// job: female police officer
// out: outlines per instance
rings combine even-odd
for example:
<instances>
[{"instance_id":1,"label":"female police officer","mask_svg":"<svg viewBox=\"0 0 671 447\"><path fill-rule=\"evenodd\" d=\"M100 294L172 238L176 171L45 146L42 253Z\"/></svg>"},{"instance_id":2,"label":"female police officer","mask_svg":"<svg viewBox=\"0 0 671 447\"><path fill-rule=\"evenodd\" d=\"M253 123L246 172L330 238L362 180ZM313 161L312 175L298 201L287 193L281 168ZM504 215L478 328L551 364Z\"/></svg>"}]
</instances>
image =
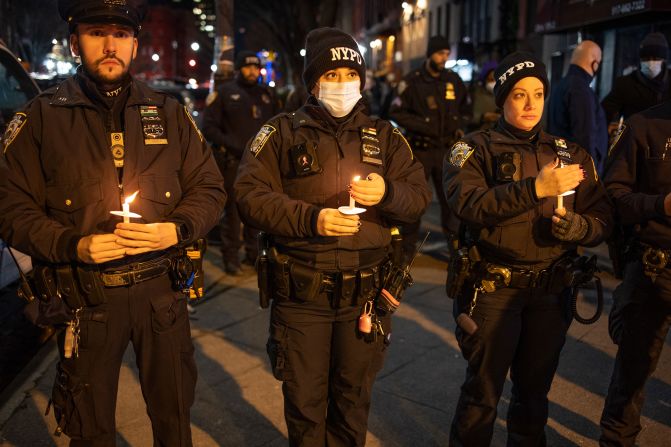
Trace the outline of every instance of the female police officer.
<instances>
[{"instance_id":1,"label":"female police officer","mask_svg":"<svg viewBox=\"0 0 671 447\"><path fill-rule=\"evenodd\" d=\"M272 235L274 240L271 255L274 289L268 350L274 375L282 382L290 446L364 445L373 379L382 366L383 351L389 340L389 317L383 318L376 339L365 336L356 328L363 306L368 313L371 300L380 286L380 267L387 258L390 241L390 221L410 222L420 217L431 198L422 169L402 135L387 122L369 117L359 94L365 82L365 64L354 38L336 29L320 28L308 33L303 79L312 96L297 112L279 115L263 126L242 158L235 186L236 197L241 214L247 223ZM337 208L349 205L350 196L367 211L359 215L342 214Z\"/></svg>"},{"instance_id":2,"label":"female police officer","mask_svg":"<svg viewBox=\"0 0 671 447\"><path fill-rule=\"evenodd\" d=\"M509 446L518 445L536 446L545 445L544 427L547 419L548 405L547 396L571 319L565 285L556 267L579 245L594 245L601 241L610 223L610 209L602 187L598 182L590 156L579 146L542 132L540 123L548 82L544 64L529 53L513 53L505 58L496 69L495 103L504 110L496 128L470 134L454 145L445 160L445 191L450 206L462 222L462 235L467 233L475 266L471 278L455 301L456 314L470 311L473 324L457 328L457 335L462 352L468 363L467 376L462 388L450 434L452 445L474 447L490 445L497 405L509 368L513 387L507 421ZM557 207L557 196L575 189L575 194L563 196L564 208Z\"/></svg>"}]
</instances>

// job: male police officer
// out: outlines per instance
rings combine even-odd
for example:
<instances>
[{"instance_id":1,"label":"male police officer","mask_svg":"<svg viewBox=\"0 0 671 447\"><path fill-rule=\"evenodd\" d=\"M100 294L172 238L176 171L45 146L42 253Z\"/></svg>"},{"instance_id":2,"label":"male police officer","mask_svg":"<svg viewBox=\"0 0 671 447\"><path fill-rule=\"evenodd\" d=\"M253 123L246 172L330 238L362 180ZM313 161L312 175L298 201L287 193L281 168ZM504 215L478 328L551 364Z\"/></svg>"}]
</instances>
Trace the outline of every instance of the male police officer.
<instances>
[{"instance_id":1,"label":"male police officer","mask_svg":"<svg viewBox=\"0 0 671 447\"><path fill-rule=\"evenodd\" d=\"M614 341L619 344L612 377L601 420L600 446L633 446L641 429L640 416L644 398L644 384L654 371L662 351L671 322L671 273L669 261L671 254L671 183L666 158L671 156L671 100L635 115L628 120L611 152L604 182L608 192L614 202L623 225L632 226L635 230L628 263L624 269L624 280L613 293L614 306L609 327Z\"/></svg>"},{"instance_id":2,"label":"male police officer","mask_svg":"<svg viewBox=\"0 0 671 447\"><path fill-rule=\"evenodd\" d=\"M255 53L250 51L241 51L236 58L236 68L238 72L235 80L226 83L209 98L211 102L205 110L203 125L203 132L207 139L220 149L218 156L220 160L220 168L226 180L226 189L229 199L227 203L224 216L221 221L222 254L226 273L233 275L241 274L238 252L242 244L240 237L240 218L232 191L234 181L245 145L249 139L255 135L262 125L279 111L278 105L270 88L258 83L261 61ZM256 230L244 224L245 263L253 266L257 253Z\"/></svg>"},{"instance_id":3,"label":"male police officer","mask_svg":"<svg viewBox=\"0 0 671 447\"><path fill-rule=\"evenodd\" d=\"M139 370L139 379L152 425L155 445L191 446L189 413L194 397L196 371L185 297L183 273L190 271L188 262L175 246L186 246L205 234L217 222L225 202L223 181L210 151L185 109L170 97L154 91L129 75L129 67L137 52L137 34L146 9L145 0L59 0L59 13L69 24L71 51L83 61L74 76L41 95L15 116L3 144L4 162L0 169L0 233L10 244L31 255L43 272L47 287L56 283L58 291L43 298L62 299L72 308L72 321L59 340L61 357L51 402L58 425L57 433L65 432L76 446L115 446L115 409L120 365L129 340L133 343ZM126 224L112 214L133 191L139 191L131 210L141 216Z\"/></svg>"},{"instance_id":4,"label":"male police officer","mask_svg":"<svg viewBox=\"0 0 671 447\"><path fill-rule=\"evenodd\" d=\"M449 40L441 36L432 36L429 41L426 54L427 59L421 67L406 75L397 88L399 97L393 101L390 117L406 130L406 134L417 157L423 165L426 179L432 179L441 209L441 224L445 233L449 233L448 226L449 214L443 190L443 159L446 152L463 133L462 128L470 119L470 103L466 87L456 73L444 68L450 54ZM407 257L414 251L420 224L419 220L412 224L403 227L405 253Z\"/></svg>"}]
</instances>

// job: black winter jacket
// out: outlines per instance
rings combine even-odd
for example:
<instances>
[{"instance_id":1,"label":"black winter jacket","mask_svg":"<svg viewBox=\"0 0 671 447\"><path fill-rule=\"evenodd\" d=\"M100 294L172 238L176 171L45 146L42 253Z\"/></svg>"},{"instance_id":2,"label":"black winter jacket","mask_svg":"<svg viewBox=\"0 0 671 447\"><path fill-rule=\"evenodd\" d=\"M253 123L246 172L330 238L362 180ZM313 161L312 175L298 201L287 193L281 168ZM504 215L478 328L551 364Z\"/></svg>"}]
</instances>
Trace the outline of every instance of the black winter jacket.
<instances>
[{"instance_id":1,"label":"black winter jacket","mask_svg":"<svg viewBox=\"0 0 671 447\"><path fill-rule=\"evenodd\" d=\"M122 185L112 156L110 137L111 113L84 93L81 87L78 74L37 97L12 122L3 146L4 156L0 166L0 237L16 248L41 261L56 263L77 261L76 247L80 237L91 234L112 232L120 218L109 214L113 210L121 210L124 197L138 190L140 195L131 203L131 211L143 216L134 222L146 223L169 221L185 223L193 240L206 234L219 219L226 199L222 177L204 140L185 108L172 98L149 88L140 81L132 80L123 114L125 149ZM151 139L159 134L163 132L160 139Z\"/></svg>"},{"instance_id":2,"label":"black winter jacket","mask_svg":"<svg viewBox=\"0 0 671 447\"><path fill-rule=\"evenodd\" d=\"M671 192L671 100L633 116L625 123L623 132L610 151L609 162L604 179L608 193L613 198L622 225L636 225L636 231L641 241L650 245L665 249L671 249L671 218L664 213L664 197Z\"/></svg>"},{"instance_id":3,"label":"black winter jacket","mask_svg":"<svg viewBox=\"0 0 671 447\"><path fill-rule=\"evenodd\" d=\"M364 112L365 108L361 101L341 125L337 125L312 96L306 105L294 113L280 114L265 124L243 156L235 185L235 195L242 216L248 224L274 235L276 244L285 252L322 270L358 269L369 252L378 252L390 245L390 222L412 222L422 215L430 199L430 191L425 181L422 166L413 156L412 151L401 133L386 121L372 118ZM386 191L383 200L360 215L362 226L356 235L349 237L334 237L318 236L316 228L317 217L322 208L337 208L349 203L348 185L356 174L364 178L371 173L378 173L385 179ZM381 165L363 161L365 149L374 152L379 148ZM303 175L296 174L298 160L311 161L311 169ZM302 158L302 150L307 150L309 159Z\"/></svg>"},{"instance_id":4,"label":"black winter jacket","mask_svg":"<svg viewBox=\"0 0 671 447\"><path fill-rule=\"evenodd\" d=\"M483 254L493 260L514 264L547 264L579 245L597 245L606 237L612 226L611 208L604 188L598 180L592 159L586 151L575 144L540 131L534 142L517 139L498 124L494 129L475 132L466 136L454 145L450 155L444 159L444 185L449 206L470 230ZM589 232L578 244L559 241L551 234L551 221L557 201L556 197L538 198L535 192L535 180L542 167L556 158L558 150L569 152L572 162L581 164L587 177L576 189L575 194L564 197L564 207L581 215L589 222ZM513 154L518 154L519 160L514 179L505 179L501 172L502 165L513 158Z\"/></svg>"},{"instance_id":5,"label":"black winter jacket","mask_svg":"<svg viewBox=\"0 0 671 447\"><path fill-rule=\"evenodd\" d=\"M238 78L223 84L214 95L214 99L208 98L211 102L204 111L203 126L203 135L216 147L222 148L236 159L240 159L247 143L258 131L264 123L280 111L272 90L264 85L257 84L251 85L246 84Z\"/></svg>"},{"instance_id":6,"label":"black winter jacket","mask_svg":"<svg viewBox=\"0 0 671 447\"><path fill-rule=\"evenodd\" d=\"M665 63L662 72L653 80L647 78L638 70L628 75L616 78L610 93L603 99L602 104L606 114L606 119L610 122L617 122L622 115L626 120L632 115L671 99L671 74Z\"/></svg>"},{"instance_id":7,"label":"black winter jacket","mask_svg":"<svg viewBox=\"0 0 671 447\"><path fill-rule=\"evenodd\" d=\"M390 117L406 130L407 135L412 138L416 135L430 138L431 147L437 149L448 149L455 139L455 132L463 128L466 122L470 121L472 111L467 89L458 75L450 70L444 70L437 79L430 75L424 65L420 68L413 71L404 77L397 88L398 96L392 103Z\"/></svg>"}]
</instances>

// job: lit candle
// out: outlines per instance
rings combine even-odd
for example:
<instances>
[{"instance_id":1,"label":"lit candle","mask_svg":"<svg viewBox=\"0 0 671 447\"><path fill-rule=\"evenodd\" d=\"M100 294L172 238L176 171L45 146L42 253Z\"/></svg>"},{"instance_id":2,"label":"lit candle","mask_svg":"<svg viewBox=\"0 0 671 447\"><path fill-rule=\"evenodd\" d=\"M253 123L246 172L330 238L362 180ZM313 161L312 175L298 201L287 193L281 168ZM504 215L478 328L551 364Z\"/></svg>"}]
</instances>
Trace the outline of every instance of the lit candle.
<instances>
[{"instance_id":1,"label":"lit candle","mask_svg":"<svg viewBox=\"0 0 671 447\"><path fill-rule=\"evenodd\" d=\"M349 208L353 209L354 207L355 209L355 201L354 197L353 197L350 192ZM359 177L358 175L353 178L353 182L356 182L360 180L360 175Z\"/></svg>"},{"instance_id":2,"label":"lit candle","mask_svg":"<svg viewBox=\"0 0 671 447\"><path fill-rule=\"evenodd\" d=\"M129 196L125 198L124 202L122 204L122 211L110 211L111 214L122 217L124 223L130 223L130 218L141 218L142 216L138 214L134 213L130 211L130 204L135 198L139 191L136 192Z\"/></svg>"},{"instance_id":3,"label":"lit candle","mask_svg":"<svg viewBox=\"0 0 671 447\"><path fill-rule=\"evenodd\" d=\"M136 192L129 196L125 199L123 204L122 205L123 219L124 223L129 223L131 215L130 210L130 204L135 198L139 191L136 191Z\"/></svg>"}]
</instances>

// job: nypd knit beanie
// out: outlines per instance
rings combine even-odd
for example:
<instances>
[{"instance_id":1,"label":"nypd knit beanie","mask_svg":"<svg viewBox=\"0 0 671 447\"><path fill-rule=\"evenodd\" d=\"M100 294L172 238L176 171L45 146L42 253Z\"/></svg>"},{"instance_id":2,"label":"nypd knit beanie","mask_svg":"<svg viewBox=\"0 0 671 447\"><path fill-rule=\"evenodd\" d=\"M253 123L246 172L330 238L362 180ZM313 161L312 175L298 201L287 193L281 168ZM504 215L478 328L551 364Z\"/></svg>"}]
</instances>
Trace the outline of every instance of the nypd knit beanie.
<instances>
[{"instance_id":1,"label":"nypd knit beanie","mask_svg":"<svg viewBox=\"0 0 671 447\"><path fill-rule=\"evenodd\" d=\"M502 107L508 95L516 83L520 80L526 77L536 77L543 83L544 87L545 95L549 95L549 82L546 68L543 62L531 53L525 52L514 52L505 57L499 64L495 71L495 82L494 90L495 102L498 107Z\"/></svg>"},{"instance_id":2,"label":"nypd knit beanie","mask_svg":"<svg viewBox=\"0 0 671 447\"><path fill-rule=\"evenodd\" d=\"M322 27L310 31L306 37L303 79L308 91L312 90L317 81L326 71L341 67L348 67L357 71L361 81L360 90L364 87L366 78L365 73L366 65L357 43L352 36L336 28Z\"/></svg>"},{"instance_id":3,"label":"nypd knit beanie","mask_svg":"<svg viewBox=\"0 0 671 447\"><path fill-rule=\"evenodd\" d=\"M448 39L444 36L436 35L437 36L432 36L429 40L427 47L426 56L428 59L434 53L441 50L446 49L450 50L450 43Z\"/></svg>"}]
</instances>

